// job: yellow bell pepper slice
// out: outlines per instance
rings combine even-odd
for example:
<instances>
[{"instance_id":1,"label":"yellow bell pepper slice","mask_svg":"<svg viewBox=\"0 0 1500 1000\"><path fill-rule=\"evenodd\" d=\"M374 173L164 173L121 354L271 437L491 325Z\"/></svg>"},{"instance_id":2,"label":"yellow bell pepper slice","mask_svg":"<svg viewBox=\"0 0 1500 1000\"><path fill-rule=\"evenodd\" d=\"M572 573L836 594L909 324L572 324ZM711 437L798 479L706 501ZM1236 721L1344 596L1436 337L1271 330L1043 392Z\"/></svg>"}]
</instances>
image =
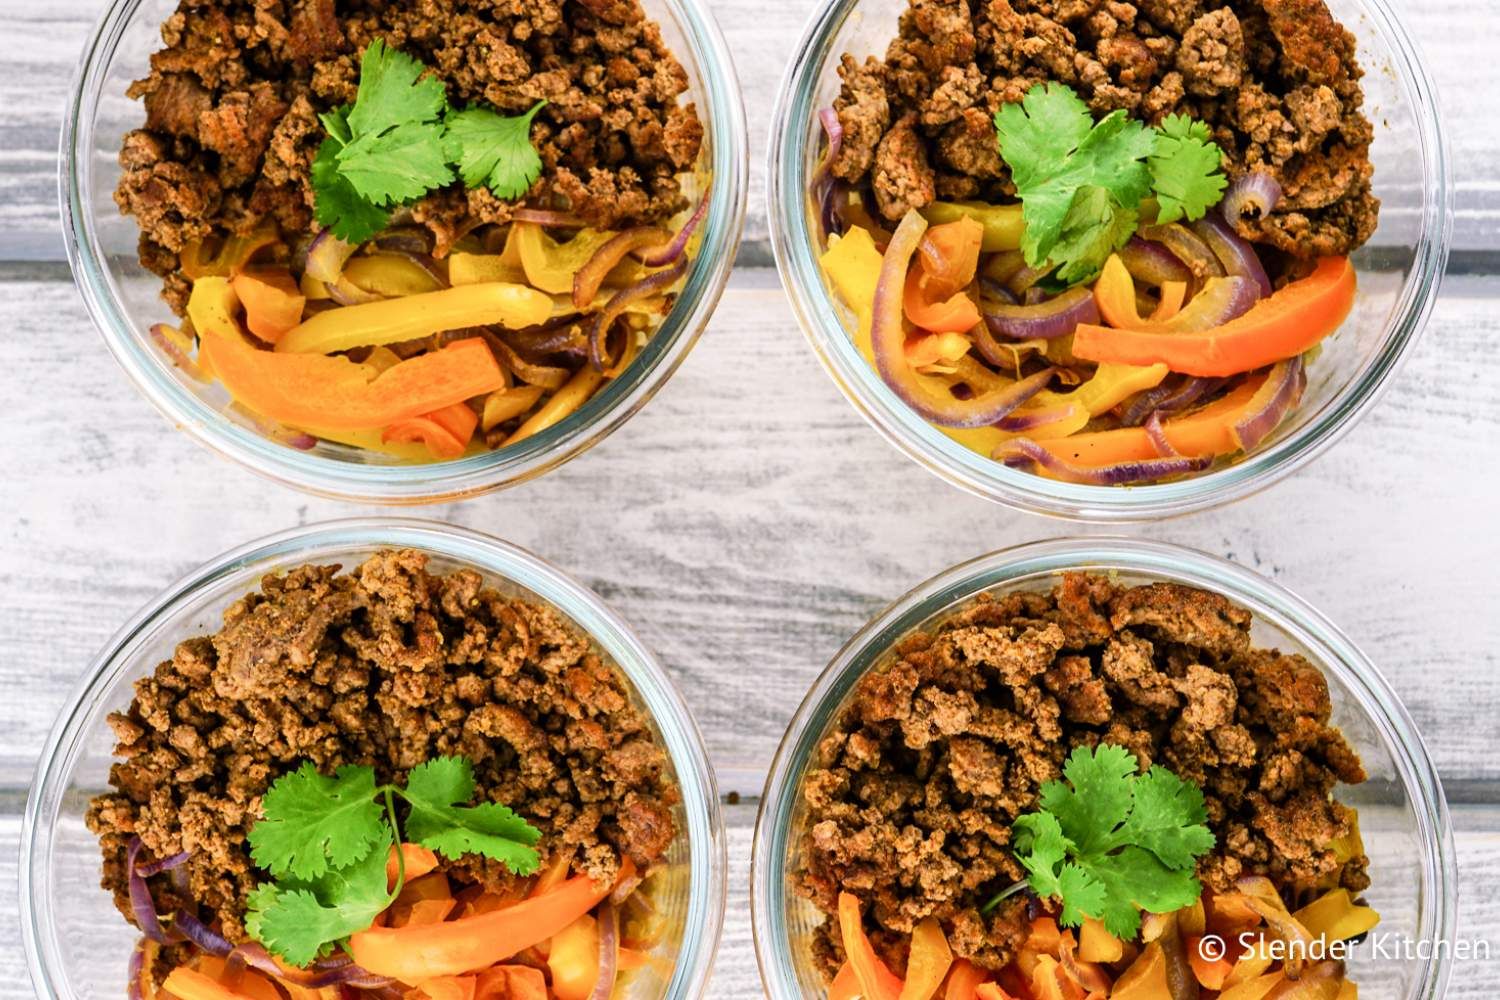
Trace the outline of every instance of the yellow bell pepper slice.
<instances>
[{"instance_id":1,"label":"yellow bell pepper slice","mask_svg":"<svg viewBox=\"0 0 1500 1000\"><path fill-rule=\"evenodd\" d=\"M1334 889L1296 912L1293 916L1316 938L1324 938L1332 942L1347 941L1366 933L1375 927L1380 921L1379 913L1369 907L1356 904L1348 891L1344 889Z\"/></svg>"},{"instance_id":2,"label":"yellow bell pepper slice","mask_svg":"<svg viewBox=\"0 0 1500 1000\"><path fill-rule=\"evenodd\" d=\"M1020 249L1025 229L1021 205L992 205L980 202L934 202L921 209L921 214L933 225L947 224L966 217L980 223L984 230L982 252L989 253Z\"/></svg>"},{"instance_id":3,"label":"yellow bell pepper slice","mask_svg":"<svg viewBox=\"0 0 1500 1000\"><path fill-rule=\"evenodd\" d=\"M860 227L854 227L831 243L830 248L822 255L821 263L836 293L856 315L857 327L852 336L856 347L871 366L875 363L871 335L875 291L881 270L882 258L869 231Z\"/></svg>"},{"instance_id":4,"label":"yellow bell pepper slice","mask_svg":"<svg viewBox=\"0 0 1500 1000\"><path fill-rule=\"evenodd\" d=\"M513 241L528 282L534 287L553 294L572 294L575 275L603 247L619 233L583 228L569 240L561 242L552 239L538 223L514 223L508 244ZM618 286L632 283L645 274L645 268L628 258L609 272L605 284Z\"/></svg>"},{"instance_id":5,"label":"yellow bell pepper slice","mask_svg":"<svg viewBox=\"0 0 1500 1000\"><path fill-rule=\"evenodd\" d=\"M359 347L382 345L417 339L445 331L496 324L515 329L541 324L552 315L552 298L524 285L494 282L450 288L432 292L343 307L314 315L277 341L276 352L329 354Z\"/></svg>"}]
</instances>

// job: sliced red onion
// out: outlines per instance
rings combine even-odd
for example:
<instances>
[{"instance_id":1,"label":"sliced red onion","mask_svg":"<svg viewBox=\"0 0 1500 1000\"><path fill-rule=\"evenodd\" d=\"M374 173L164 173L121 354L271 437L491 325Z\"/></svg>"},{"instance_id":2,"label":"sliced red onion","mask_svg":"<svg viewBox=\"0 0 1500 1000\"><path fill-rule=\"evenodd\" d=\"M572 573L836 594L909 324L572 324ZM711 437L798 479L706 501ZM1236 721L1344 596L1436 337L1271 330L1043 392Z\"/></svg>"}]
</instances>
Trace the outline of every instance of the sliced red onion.
<instances>
[{"instance_id":1,"label":"sliced red onion","mask_svg":"<svg viewBox=\"0 0 1500 1000\"><path fill-rule=\"evenodd\" d=\"M588 332L590 364L598 371L605 371L604 355L608 333L615 321L631 304L667 290L679 280L686 271L688 261L684 256L679 258L665 270L658 271L619 291L612 297L601 311L594 316Z\"/></svg>"},{"instance_id":2,"label":"sliced red onion","mask_svg":"<svg viewBox=\"0 0 1500 1000\"><path fill-rule=\"evenodd\" d=\"M150 327L151 338L169 358L173 364L191 378L201 381L205 380L202 369L186 354L168 331L170 327L165 324L155 324Z\"/></svg>"},{"instance_id":3,"label":"sliced red onion","mask_svg":"<svg viewBox=\"0 0 1500 1000\"><path fill-rule=\"evenodd\" d=\"M1206 217L1192 224L1192 229L1210 248L1223 265L1227 274L1247 278L1255 283L1262 298L1269 297L1273 292L1273 288L1262 262L1253 247L1236 233L1218 213L1210 212Z\"/></svg>"},{"instance_id":4,"label":"sliced red onion","mask_svg":"<svg viewBox=\"0 0 1500 1000\"><path fill-rule=\"evenodd\" d=\"M565 367L539 364L529 361L510 345L496 335L485 330L485 340L503 363L524 382L550 390L559 389L573 374Z\"/></svg>"},{"instance_id":5,"label":"sliced red onion","mask_svg":"<svg viewBox=\"0 0 1500 1000\"><path fill-rule=\"evenodd\" d=\"M847 186L833 176L832 167L841 149L844 132L836 111L829 106L819 111L819 119L827 139L826 151L809 183L809 190L818 208L820 232L820 246L826 243L827 237L831 234L843 232L845 228L840 207L840 200L847 201Z\"/></svg>"},{"instance_id":6,"label":"sliced red onion","mask_svg":"<svg viewBox=\"0 0 1500 1000\"><path fill-rule=\"evenodd\" d=\"M1019 381L991 389L966 400L956 398L944 385L940 391L910 366L905 353L905 321L903 300L906 276L928 223L916 210L908 212L897 229L883 257L872 305L871 340L878 372L889 388L923 418L941 426L971 428L991 426L1025 403L1049 383L1056 371L1051 368Z\"/></svg>"},{"instance_id":7,"label":"sliced red onion","mask_svg":"<svg viewBox=\"0 0 1500 1000\"><path fill-rule=\"evenodd\" d=\"M328 986L343 985L364 989L378 989L394 982L390 978L374 975L345 956L316 963L308 970L294 970L282 966L258 943L248 942L234 947L225 957L231 962L238 963L266 974L277 980L310 989L321 989Z\"/></svg>"},{"instance_id":8,"label":"sliced red onion","mask_svg":"<svg viewBox=\"0 0 1500 1000\"><path fill-rule=\"evenodd\" d=\"M1141 231L1141 237L1146 240L1162 243L1199 279L1224 276L1225 272L1222 264L1209 246L1199 237L1180 223L1149 227Z\"/></svg>"},{"instance_id":9,"label":"sliced red onion","mask_svg":"<svg viewBox=\"0 0 1500 1000\"><path fill-rule=\"evenodd\" d=\"M1057 406L1031 411L1018 411L1007 416L996 424L997 429L1013 433L1026 433L1074 418L1078 413L1079 404L1073 403L1066 406Z\"/></svg>"},{"instance_id":10,"label":"sliced red onion","mask_svg":"<svg viewBox=\"0 0 1500 1000\"><path fill-rule=\"evenodd\" d=\"M1152 412L1168 414L1179 412L1220 388L1225 380L1220 378L1186 377L1180 380L1167 382L1154 388L1137 394L1126 403L1120 413L1121 424L1125 426L1141 426Z\"/></svg>"},{"instance_id":11,"label":"sliced red onion","mask_svg":"<svg viewBox=\"0 0 1500 1000\"><path fill-rule=\"evenodd\" d=\"M1144 321L1138 329L1154 332L1169 333L1201 333L1223 325L1249 311L1259 300L1259 290L1251 279L1239 277L1217 277L1208 279L1202 291L1195 295L1181 311L1165 321Z\"/></svg>"},{"instance_id":12,"label":"sliced red onion","mask_svg":"<svg viewBox=\"0 0 1500 1000\"><path fill-rule=\"evenodd\" d=\"M583 317L579 314L571 314L561 317L557 317L537 326L514 330L495 326L486 329L528 360L537 363L548 356L560 354L581 359L587 355L588 349L587 339L582 329Z\"/></svg>"},{"instance_id":13,"label":"sliced red onion","mask_svg":"<svg viewBox=\"0 0 1500 1000\"><path fill-rule=\"evenodd\" d=\"M145 938L140 938L133 948L129 959L127 975L128 979L127 1000L144 1000L144 979L147 974L146 963L146 954L149 941Z\"/></svg>"},{"instance_id":14,"label":"sliced red onion","mask_svg":"<svg viewBox=\"0 0 1500 1000\"><path fill-rule=\"evenodd\" d=\"M1193 276L1191 270L1165 245L1159 242L1145 240L1136 235L1118 252L1127 269L1135 279L1159 288L1167 282L1189 282Z\"/></svg>"},{"instance_id":15,"label":"sliced red onion","mask_svg":"<svg viewBox=\"0 0 1500 1000\"><path fill-rule=\"evenodd\" d=\"M574 275L572 294L572 301L575 308L582 310L590 306L610 271L635 250L658 245L664 238L662 231L653 227L636 227L619 233L604 243Z\"/></svg>"},{"instance_id":16,"label":"sliced red onion","mask_svg":"<svg viewBox=\"0 0 1500 1000\"><path fill-rule=\"evenodd\" d=\"M323 229L313 240L308 249L306 265L306 273L332 287L339 281L344 265L359 247L355 244L348 243L334 236L331 230Z\"/></svg>"},{"instance_id":17,"label":"sliced red onion","mask_svg":"<svg viewBox=\"0 0 1500 1000\"><path fill-rule=\"evenodd\" d=\"M531 208L519 208L510 216L513 221L537 224L545 227L575 229L584 228L588 225L585 220L571 213Z\"/></svg>"},{"instance_id":18,"label":"sliced red onion","mask_svg":"<svg viewBox=\"0 0 1500 1000\"><path fill-rule=\"evenodd\" d=\"M835 109L830 106L819 110L818 117L827 139L827 147L823 158L813 176L811 183L814 187L832 175L832 166L840 153L844 132L842 124Z\"/></svg>"},{"instance_id":19,"label":"sliced red onion","mask_svg":"<svg viewBox=\"0 0 1500 1000\"><path fill-rule=\"evenodd\" d=\"M127 872L128 892L132 909L137 925L149 940L159 943L165 942L166 938L148 886L136 863L143 846L140 838L132 836L127 849Z\"/></svg>"},{"instance_id":20,"label":"sliced red onion","mask_svg":"<svg viewBox=\"0 0 1500 1000\"><path fill-rule=\"evenodd\" d=\"M1234 224L1253 219L1264 219L1272 213L1281 201L1283 191L1279 182L1269 173L1259 170L1250 170L1232 182L1226 192L1220 206L1224 218Z\"/></svg>"},{"instance_id":21,"label":"sliced red onion","mask_svg":"<svg viewBox=\"0 0 1500 1000\"><path fill-rule=\"evenodd\" d=\"M990 277L982 276L979 280L979 285L984 296L1008 305L1015 305L1019 303L1018 298L1008 290L1002 282Z\"/></svg>"},{"instance_id":22,"label":"sliced red onion","mask_svg":"<svg viewBox=\"0 0 1500 1000\"><path fill-rule=\"evenodd\" d=\"M374 244L379 250L405 254L430 255L433 248L433 235L430 229L419 226L398 226L386 230L374 240Z\"/></svg>"},{"instance_id":23,"label":"sliced red onion","mask_svg":"<svg viewBox=\"0 0 1500 1000\"><path fill-rule=\"evenodd\" d=\"M1027 289L1023 297L1022 304L1026 306L1036 306L1048 301L1048 292L1037 284Z\"/></svg>"},{"instance_id":24,"label":"sliced red onion","mask_svg":"<svg viewBox=\"0 0 1500 1000\"><path fill-rule=\"evenodd\" d=\"M683 254L692 235L706 214L712 185L706 187L696 209L670 242L657 248L645 250L638 255L638 259L647 267L661 267L673 263Z\"/></svg>"},{"instance_id":25,"label":"sliced red onion","mask_svg":"<svg viewBox=\"0 0 1500 1000\"><path fill-rule=\"evenodd\" d=\"M637 869L629 879L623 880L615 886L610 895L609 900L616 907L622 906L627 899L643 884L645 876Z\"/></svg>"},{"instance_id":26,"label":"sliced red onion","mask_svg":"<svg viewBox=\"0 0 1500 1000\"><path fill-rule=\"evenodd\" d=\"M183 851L151 863L137 866L137 872L144 878L148 878L160 873L170 871L184 864L191 855L191 851Z\"/></svg>"},{"instance_id":27,"label":"sliced red onion","mask_svg":"<svg viewBox=\"0 0 1500 1000\"><path fill-rule=\"evenodd\" d=\"M599 935L598 977L588 1000L610 1000L617 980L620 941L618 912L612 901L607 900L597 909L597 920Z\"/></svg>"},{"instance_id":28,"label":"sliced red onion","mask_svg":"<svg viewBox=\"0 0 1500 1000\"><path fill-rule=\"evenodd\" d=\"M1301 357L1296 357L1273 366L1264 386L1256 394L1251 403L1264 403L1259 408L1238 422L1233 429L1233 433L1242 450L1248 452L1259 446L1281 423L1289 412L1299 403L1306 386L1306 371Z\"/></svg>"},{"instance_id":29,"label":"sliced red onion","mask_svg":"<svg viewBox=\"0 0 1500 1000\"><path fill-rule=\"evenodd\" d=\"M1162 458L1098 467L1081 467L1057 457L1044 447L1029 438L1017 438L1002 445L992 456L1014 469L1034 465L1041 466L1062 480L1085 485L1114 486L1138 484L1204 470L1212 463L1212 458Z\"/></svg>"},{"instance_id":30,"label":"sliced red onion","mask_svg":"<svg viewBox=\"0 0 1500 1000\"><path fill-rule=\"evenodd\" d=\"M1016 297L1024 297L1039 281L1050 273L1050 268L1034 268L1025 264L1005 282L1006 288Z\"/></svg>"},{"instance_id":31,"label":"sliced red onion","mask_svg":"<svg viewBox=\"0 0 1500 1000\"><path fill-rule=\"evenodd\" d=\"M1071 335L1081 323L1098 324L1100 317L1097 303L1090 288L1078 286L1046 302L1017 306L998 304L986 304L984 315L985 324L995 336L1017 341L1037 339L1053 339Z\"/></svg>"},{"instance_id":32,"label":"sliced red onion","mask_svg":"<svg viewBox=\"0 0 1500 1000\"><path fill-rule=\"evenodd\" d=\"M1167 437L1161 421L1160 411L1153 411L1144 422L1144 429L1148 438L1162 458L1178 458L1182 457L1181 453L1173 446Z\"/></svg>"},{"instance_id":33,"label":"sliced red onion","mask_svg":"<svg viewBox=\"0 0 1500 1000\"><path fill-rule=\"evenodd\" d=\"M234 945L185 909L179 909L172 917L172 927L194 945L207 954L220 958L226 958L234 949Z\"/></svg>"}]
</instances>

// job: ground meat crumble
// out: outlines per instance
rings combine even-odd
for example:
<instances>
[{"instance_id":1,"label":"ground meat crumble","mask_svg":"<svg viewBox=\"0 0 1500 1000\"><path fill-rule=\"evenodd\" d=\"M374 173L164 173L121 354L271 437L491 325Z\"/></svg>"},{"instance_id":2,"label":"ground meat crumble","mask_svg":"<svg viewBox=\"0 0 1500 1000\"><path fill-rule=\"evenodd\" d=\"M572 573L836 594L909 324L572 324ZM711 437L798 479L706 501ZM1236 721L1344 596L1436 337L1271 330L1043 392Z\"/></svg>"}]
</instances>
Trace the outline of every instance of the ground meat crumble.
<instances>
[{"instance_id":1,"label":"ground meat crumble","mask_svg":"<svg viewBox=\"0 0 1500 1000\"><path fill-rule=\"evenodd\" d=\"M161 28L165 47L151 56L151 73L128 90L145 104L146 124L124 138L116 202L140 224L142 264L166 278L166 299L181 314L189 284L178 268L179 253L195 241L247 232L269 217L293 240L314 228L309 168L325 132L316 116L355 99L360 52L376 37L422 61L447 85L450 100L459 106L482 101L509 115L523 112L541 98L549 102L533 124L532 136L545 166L526 203L568 209L600 229L662 222L687 206L678 178L698 160L704 130L694 105L679 102L689 77L636 0L419 0L237 0L184 0ZM421 200L406 215L433 230L439 254L476 224L507 222L517 204L456 185Z\"/></svg>"},{"instance_id":2,"label":"ground meat crumble","mask_svg":"<svg viewBox=\"0 0 1500 1000\"><path fill-rule=\"evenodd\" d=\"M403 780L407 770L437 755L458 754L472 761L480 798L507 804L540 830L543 865L562 857L601 883L613 880L625 854L643 871L662 858L677 831L672 810L679 796L662 749L615 668L602 660L586 639L552 609L491 590L472 569L432 576L422 552L382 551L347 575L336 566L309 565L263 580L262 589L231 605L217 634L183 640L172 657L138 682L130 710L109 717L119 743L109 780L114 790L92 800L87 826L101 838L104 884L129 919L126 853L131 837L139 836L149 858L189 851L184 897L165 879L150 880L161 913L190 905L234 941L244 941L244 898L263 877L250 860L246 835L269 783L308 760L326 775L343 764L372 765L380 781ZM497 862L470 856L443 866L453 881L504 891L515 879Z\"/></svg>"},{"instance_id":3,"label":"ground meat crumble","mask_svg":"<svg viewBox=\"0 0 1500 1000\"><path fill-rule=\"evenodd\" d=\"M1282 886L1299 887L1330 879L1356 892L1369 886L1366 857L1340 862L1329 845L1352 831L1352 812L1331 798L1337 783L1362 783L1366 776L1357 756L1330 722L1331 702L1326 679L1306 658L1252 646L1249 614L1218 595L1171 584L1125 588L1100 575L1068 574L1053 591L982 598L932 631L902 640L890 665L865 676L818 749L802 790L807 818L795 888L825 913L835 914L840 891L858 895L872 939L898 973L905 967L906 942L917 923L930 915L940 919L954 953L987 968L1003 968L1027 936L1030 904L1021 894L986 916L980 909L995 893L1026 876L1009 848L1014 818L1035 808L1042 783L1060 779L1065 758L1075 747L1114 743L1136 754L1143 769L1159 763L1202 788L1217 847L1200 861L1198 875L1211 890L1228 890L1241 875L1266 875ZM835 920L829 920L813 941L819 964L831 978L844 959Z\"/></svg>"},{"instance_id":4,"label":"ground meat crumble","mask_svg":"<svg viewBox=\"0 0 1500 1000\"><path fill-rule=\"evenodd\" d=\"M997 151L992 117L1002 104L1019 101L1037 82L1058 81L1075 89L1098 115L1119 109L1152 123L1181 112L1209 124L1232 179L1252 170L1266 171L1281 183L1285 197L1271 216L1240 221L1243 236L1300 258L1346 254L1371 238L1380 206L1371 189L1373 127L1364 111L1354 36L1336 22L1323 0L1012 0L911 0L883 60L845 57L839 71L844 83L835 105L845 134L833 173L854 184L869 183L877 210L891 221L936 199L1012 200L1016 193Z\"/></svg>"}]
</instances>

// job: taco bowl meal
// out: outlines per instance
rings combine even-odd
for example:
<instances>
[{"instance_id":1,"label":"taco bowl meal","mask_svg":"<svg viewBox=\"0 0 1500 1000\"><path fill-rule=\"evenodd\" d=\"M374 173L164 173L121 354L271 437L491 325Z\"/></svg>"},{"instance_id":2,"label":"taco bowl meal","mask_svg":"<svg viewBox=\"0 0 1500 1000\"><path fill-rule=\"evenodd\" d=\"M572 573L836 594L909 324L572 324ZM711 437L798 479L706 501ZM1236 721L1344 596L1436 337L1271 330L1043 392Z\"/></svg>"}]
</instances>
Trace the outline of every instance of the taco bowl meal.
<instances>
[{"instance_id":1,"label":"taco bowl meal","mask_svg":"<svg viewBox=\"0 0 1500 1000\"><path fill-rule=\"evenodd\" d=\"M170 658L138 679L129 707L108 717L117 742L108 790L92 799L85 817L103 852L103 886L141 935L126 977L122 953L120 994L162 1000L352 1000L356 997L581 999L667 995L678 944L658 902L680 837L682 792L666 748L624 676L583 633L547 604L494 590L473 568L431 573L425 552L388 548L349 568L313 562L273 574L229 607L217 632L184 636Z\"/></svg>"},{"instance_id":2,"label":"taco bowl meal","mask_svg":"<svg viewBox=\"0 0 1500 1000\"><path fill-rule=\"evenodd\" d=\"M857 680L817 742L799 783L789 888L824 916L805 944L833 999L943 997L949 1000L1169 1000L1355 997L1344 960L1350 942L1372 931L1381 917L1363 898L1372 883L1357 811L1339 799L1367 779L1360 757L1333 724L1329 681L1310 659L1253 642L1251 613L1216 593L1164 581L1129 587L1103 574L1070 571L1048 590L983 595L891 645L888 655Z\"/></svg>"},{"instance_id":3,"label":"taco bowl meal","mask_svg":"<svg viewBox=\"0 0 1500 1000\"><path fill-rule=\"evenodd\" d=\"M161 26L162 45L128 93L144 107L145 125L124 134L115 202L140 227L139 262L161 278L163 298L178 318L151 327L154 344L189 380L221 388L238 414L273 440L308 451L326 443L389 461L447 461L519 444L564 420L627 371L666 320L696 265L710 203L709 136L690 91L689 73L636 0L562 4L336 5L324 0L275 7L217 0L183 3Z\"/></svg>"},{"instance_id":4,"label":"taco bowl meal","mask_svg":"<svg viewBox=\"0 0 1500 1000\"><path fill-rule=\"evenodd\" d=\"M1349 257L1369 240L1380 222L1371 151L1376 132L1367 111L1356 40L1320 0L1236 0L1232 3L910 0L883 57L842 56L838 96L821 114L827 143L810 183L823 277L852 316L850 335L867 364L906 407L962 445L1000 463L1067 483L1098 486L1145 485L1192 478L1255 453L1294 415L1317 368L1321 344L1339 331L1355 307L1359 281Z\"/></svg>"}]
</instances>

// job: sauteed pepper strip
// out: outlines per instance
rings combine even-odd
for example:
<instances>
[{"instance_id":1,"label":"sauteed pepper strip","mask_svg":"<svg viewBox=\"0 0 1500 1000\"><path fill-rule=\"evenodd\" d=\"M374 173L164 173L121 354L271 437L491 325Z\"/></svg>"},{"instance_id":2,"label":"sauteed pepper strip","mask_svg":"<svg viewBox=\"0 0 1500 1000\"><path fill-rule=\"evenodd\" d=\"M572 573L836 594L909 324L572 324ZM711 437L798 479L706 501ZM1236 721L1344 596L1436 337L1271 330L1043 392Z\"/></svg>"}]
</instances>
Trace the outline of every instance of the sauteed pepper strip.
<instances>
[{"instance_id":1,"label":"sauteed pepper strip","mask_svg":"<svg viewBox=\"0 0 1500 1000\"><path fill-rule=\"evenodd\" d=\"M315 426L337 431L382 428L504 387L504 375L483 339L473 338L403 361L382 373L341 356L275 353L256 349L245 342L234 316L238 303L228 280L209 276L196 281L187 309L200 338L200 352L221 382L237 401L266 418L297 426Z\"/></svg>"}]
</instances>

